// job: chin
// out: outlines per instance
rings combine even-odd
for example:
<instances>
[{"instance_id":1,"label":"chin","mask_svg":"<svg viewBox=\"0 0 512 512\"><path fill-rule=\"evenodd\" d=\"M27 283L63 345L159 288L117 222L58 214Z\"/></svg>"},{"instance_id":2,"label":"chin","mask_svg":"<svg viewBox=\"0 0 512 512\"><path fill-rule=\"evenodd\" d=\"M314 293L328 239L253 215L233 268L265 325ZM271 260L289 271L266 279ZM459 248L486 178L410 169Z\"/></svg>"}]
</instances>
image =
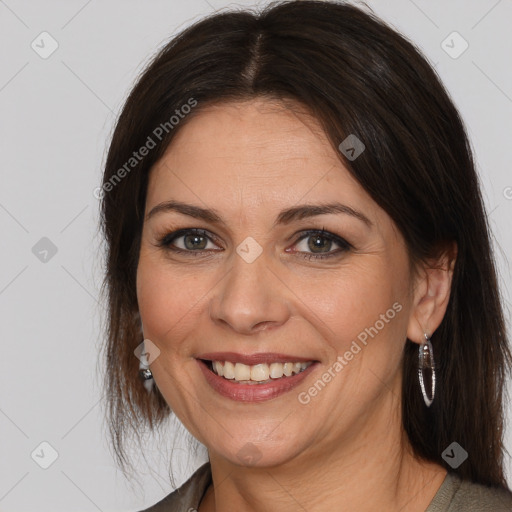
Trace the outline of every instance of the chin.
<instances>
[{"instance_id":1,"label":"chin","mask_svg":"<svg viewBox=\"0 0 512 512\"><path fill-rule=\"evenodd\" d=\"M209 449L210 458L221 457L233 464L241 467L254 468L269 468L287 464L301 454L303 450L297 449L298 445L292 442L288 439L288 445L279 444L277 448L275 442L253 442L249 440L232 443L228 446L215 446L215 448Z\"/></svg>"}]
</instances>

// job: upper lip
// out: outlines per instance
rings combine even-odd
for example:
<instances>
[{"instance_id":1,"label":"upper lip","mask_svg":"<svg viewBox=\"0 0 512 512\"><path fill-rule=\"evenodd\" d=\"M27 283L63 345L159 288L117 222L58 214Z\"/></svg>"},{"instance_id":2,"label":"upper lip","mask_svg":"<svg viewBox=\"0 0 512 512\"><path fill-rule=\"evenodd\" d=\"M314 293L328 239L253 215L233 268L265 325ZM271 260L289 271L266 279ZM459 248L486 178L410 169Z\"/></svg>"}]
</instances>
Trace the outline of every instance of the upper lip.
<instances>
[{"instance_id":1,"label":"upper lip","mask_svg":"<svg viewBox=\"0 0 512 512\"><path fill-rule=\"evenodd\" d=\"M234 363L241 363L250 366L264 363L269 364L277 362L279 363L294 362L304 362L315 361L315 359L279 353L265 353L243 354L232 352L215 352L213 353L206 353L196 356L197 359L213 361L228 361Z\"/></svg>"}]
</instances>

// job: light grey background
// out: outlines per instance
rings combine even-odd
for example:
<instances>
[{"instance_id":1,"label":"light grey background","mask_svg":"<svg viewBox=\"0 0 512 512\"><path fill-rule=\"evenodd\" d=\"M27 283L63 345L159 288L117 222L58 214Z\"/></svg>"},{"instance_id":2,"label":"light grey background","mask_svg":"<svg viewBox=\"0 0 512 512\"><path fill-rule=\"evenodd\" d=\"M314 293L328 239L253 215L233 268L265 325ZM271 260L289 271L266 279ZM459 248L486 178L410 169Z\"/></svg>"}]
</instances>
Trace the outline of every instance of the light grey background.
<instances>
[{"instance_id":1,"label":"light grey background","mask_svg":"<svg viewBox=\"0 0 512 512\"><path fill-rule=\"evenodd\" d=\"M167 439L148 438L146 455L153 472L142 465L140 477L146 494L128 485L114 465L108 447L101 406L102 395L98 352L102 335L100 329L101 306L97 301L102 275L101 244L96 234L99 204L92 191L99 185L105 149L115 118L133 82L150 55L180 29L212 11L231 5L223 0L111 1L89 0L56 1L0 0L0 138L1 158L0 219L2 258L0 273L0 302L3 355L0 359L0 512L136 511L155 502L172 490L166 476L166 457L157 457L171 441L172 428ZM437 69L465 119L476 154L497 251L502 289L507 304L507 320L510 327L511 274L507 259L512 247L512 234L509 223L512 211L511 136L512 91L511 52L512 2L504 0L453 1L395 0L386 2L368 2L374 11L419 45ZM204 461L204 454L178 466L177 480L180 484ZM47 31L59 46L46 60L30 47L33 40L41 52L50 50L52 41L41 32ZM470 44L465 52L453 59L464 43L454 35L441 44L455 30ZM59 456L47 470L38 464L51 462L52 448ZM43 252L50 242L39 240L46 236L58 251ZM507 455L508 479L512 484L512 462ZM512 430L507 428L507 449L512 449ZM182 443L177 460L186 452L186 444ZM256 5L252 2L239 2L235 5Z\"/></svg>"}]
</instances>

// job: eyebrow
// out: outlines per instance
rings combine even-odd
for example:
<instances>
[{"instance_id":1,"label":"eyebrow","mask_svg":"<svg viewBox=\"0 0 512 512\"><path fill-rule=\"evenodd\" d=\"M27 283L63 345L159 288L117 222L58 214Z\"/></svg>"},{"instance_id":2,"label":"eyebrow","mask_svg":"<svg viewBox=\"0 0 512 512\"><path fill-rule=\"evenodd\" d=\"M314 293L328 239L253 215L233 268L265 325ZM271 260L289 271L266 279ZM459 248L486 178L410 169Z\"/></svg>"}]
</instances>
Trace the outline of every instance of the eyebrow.
<instances>
[{"instance_id":1,"label":"eyebrow","mask_svg":"<svg viewBox=\"0 0 512 512\"><path fill-rule=\"evenodd\" d=\"M346 214L358 219L363 222L369 227L373 227L373 223L362 213L349 206L338 202L323 204L304 204L299 206L295 206L281 211L274 222L273 227L282 224L288 224L294 221L326 214ZM220 224L226 226L226 223L216 209L208 209L174 200L170 200L161 203L152 208L145 218L148 220L157 214L174 211L194 218L201 219L216 224Z\"/></svg>"}]
</instances>

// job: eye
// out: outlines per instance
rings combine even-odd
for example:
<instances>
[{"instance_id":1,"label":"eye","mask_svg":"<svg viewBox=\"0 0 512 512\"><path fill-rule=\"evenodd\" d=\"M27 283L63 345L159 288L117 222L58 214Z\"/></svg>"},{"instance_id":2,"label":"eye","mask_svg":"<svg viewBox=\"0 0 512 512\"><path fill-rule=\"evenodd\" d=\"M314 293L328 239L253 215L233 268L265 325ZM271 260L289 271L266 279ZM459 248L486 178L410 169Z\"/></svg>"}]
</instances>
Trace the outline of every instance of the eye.
<instances>
[{"instance_id":1,"label":"eye","mask_svg":"<svg viewBox=\"0 0 512 512\"><path fill-rule=\"evenodd\" d=\"M207 231L195 228L193 229L184 229L169 233L160 238L158 242L158 246L163 247L178 253L196 253L200 254L203 251L212 249L212 247L207 247L209 242L213 244L212 239L214 238Z\"/></svg>"},{"instance_id":2,"label":"eye","mask_svg":"<svg viewBox=\"0 0 512 512\"><path fill-rule=\"evenodd\" d=\"M296 241L293 247L298 247L298 250L287 250L287 252L296 253L305 259L323 259L337 256L352 249L352 245L339 236L322 229L323 230L310 230L303 232L301 237ZM157 245L173 252L178 253L197 256L215 249L215 237L205 230L196 228L183 229L166 234L159 239ZM339 247L337 250L332 250L333 243Z\"/></svg>"},{"instance_id":3,"label":"eye","mask_svg":"<svg viewBox=\"0 0 512 512\"><path fill-rule=\"evenodd\" d=\"M351 249L353 247L348 242L339 236L322 229L323 230L309 230L303 233L303 234L293 246L297 247L302 257L309 260L314 259L322 259L337 256ZM334 251L330 250L333 244L338 245L339 249Z\"/></svg>"}]
</instances>

